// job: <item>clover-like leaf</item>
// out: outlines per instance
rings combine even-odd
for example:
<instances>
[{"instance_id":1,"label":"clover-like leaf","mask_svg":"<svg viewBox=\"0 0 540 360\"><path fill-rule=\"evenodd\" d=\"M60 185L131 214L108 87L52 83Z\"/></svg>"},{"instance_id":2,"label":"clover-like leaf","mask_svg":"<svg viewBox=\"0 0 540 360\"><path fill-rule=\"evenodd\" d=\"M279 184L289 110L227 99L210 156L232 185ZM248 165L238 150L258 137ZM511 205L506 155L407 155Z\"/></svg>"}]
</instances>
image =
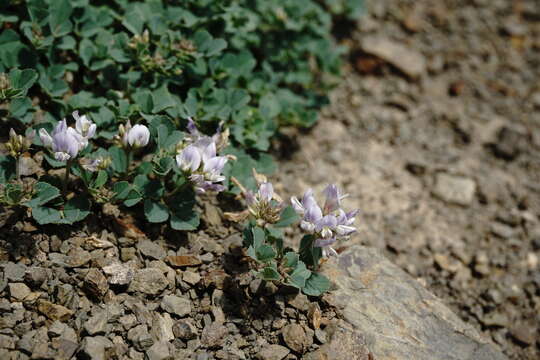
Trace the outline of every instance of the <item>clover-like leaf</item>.
<instances>
[{"instance_id":1,"label":"clover-like leaf","mask_svg":"<svg viewBox=\"0 0 540 360\"><path fill-rule=\"evenodd\" d=\"M35 186L35 192L31 200L25 203L26 206L33 208L43 205L56 198L60 197L60 190L56 187L48 183L44 182L38 182Z\"/></svg>"},{"instance_id":2,"label":"clover-like leaf","mask_svg":"<svg viewBox=\"0 0 540 360\"><path fill-rule=\"evenodd\" d=\"M291 206L287 206L280 214L280 218L278 222L274 224L274 226L279 227L286 227L291 225L299 221L300 219L298 215Z\"/></svg>"},{"instance_id":3,"label":"clover-like leaf","mask_svg":"<svg viewBox=\"0 0 540 360\"><path fill-rule=\"evenodd\" d=\"M310 277L306 280L305 285L302 289L302 292L307 295L314 296L319 296L326 292L330 289L331 284L328 278L323 275L319 273L313 272Z\"/></svg>"},{"instance_id":4,"label":"clover-like leaf","mask_svg":"<svg viewBox=\"0 0 540 360\"><path fill-rule=\"evenodd\" d=\"M276 255L276 251L272 248L272 246L264 244L266 245L264 245L259 246L256 250L256 260L265 263L275 259Z\"/></svg>"},{"instance_id":5,"label":"clover-like leaf","mask_svg":"<svg viewBox=\"0 0 540 360\"><path fill-rule=\"evenodd\" d=\"M164 205L155 201L149 200L151 199L146 199L144 203L144 212L146 217L149 222L156 223L160 223L166 221L169 217L169 212L168 208Z\"/></svg>"}]
</instances>

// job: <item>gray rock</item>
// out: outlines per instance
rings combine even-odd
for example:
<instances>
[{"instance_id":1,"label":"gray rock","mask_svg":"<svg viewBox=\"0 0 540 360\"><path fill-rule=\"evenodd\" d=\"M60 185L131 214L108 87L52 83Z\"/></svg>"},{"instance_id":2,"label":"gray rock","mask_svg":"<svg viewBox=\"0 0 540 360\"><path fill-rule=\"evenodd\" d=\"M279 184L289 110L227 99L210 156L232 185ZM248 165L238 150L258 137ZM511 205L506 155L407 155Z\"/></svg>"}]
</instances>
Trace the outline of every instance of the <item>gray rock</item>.
<instances>
[{"instance_id":1,"label":"gray rock","mask_svg":"<svg viewBox=\"0 0 540 360\"><path fill-rule=\"evenodd\" d=\"M79 346L77 343L72 341L61 338L58 342L57 353L55 359L63 360L67 360L71 359L77 350Z\"/></svg>"},{"instance_id":2,"label":"gray rock","mask_svg":"<svg viewBox=\"0 0 540 360\"><path fill-rule=\"evenodd\" d=\"M137 320L136 316L132 314L128 314L123 316L118 319L118 322L123 326L126 331L130 329L137 324Z\"/></svg>"},{"instance_id":3,"label":"gray rock","mask_svg":"<svg viewBox=\"0 0 540 360\"><path fill-rule=\"evenodd\" d=\"M175 336L183 340L190 340L196 337L198 332L197 329L190 319L183 319L178 321L174 324L172 329Z\"/></svg>"},{"instance_id":4,"label":"gray rock","mask_svg":"<svg viewBox=\"0 0 540 360\"><path fill-rule=\"evenodd\" d=\"M156 341L161 342L165 341L166 342L172 341L175 337L173 333L173 321L169 314L166 313L161 315L161 314L154 313L154 318L152 324L151 334L152 334Z\"/></svg>"},{"instance_id":5,"label":"gray rock","mask_svg":"<svg viewBox=\"0 0 540 360\"><path fill-rule=\"evenodd\" d=\"M302 359L313 360L331 359L336 360L347 360L351 359L351 355L354 355L354 359L361 360L370 360L375 358L370 353L366 345L366 340L362 335L357 332L348 324L342 321L337 321L328 326L326 330L330 339L323 345L315 351L305 355ZM388 353L388 356L384 356L379 359L394 359L392 355Z\"/></svg>"},{"instance_id":6,"label":"gray rock","mask_svg":"<svg viewBox=\"0 0 540 360\"><path fill-rule=\"evenodd\" d=\"M37 303L37 307L39 312L40 312L47 317L52 320L66 321L73 315L73 311L61 305L54 304L48 301L39 299Z\"/></svg>"},{"instance_id":7,"label":"gray rock","mask_svg":"<svg viewBox=\"0 0 540 360\"><path fill-rule=\"evenodd\" d=\"M109 315L107 310L99 310L84 323L84 328L89 335L103 334L107 332L107 324L109 319Z\"/></svg>"},{"instance_id":8,"label":"gray rock","mask_svg":"<svg viewBox=\"0 0 540 360\"><path fill-rule=\"evenodd\" d=\"M283 346L275 344L271 344L266 346L257 354L257 359L262 360L281 360L285 358L290 352L290 350Z\"/></svg>"},{"instance_id":9,"label":"gray rock","mask_svg":"<svg viewBox=\"0 0 540 360\"><path fill-rule=\"evenodd\" d=\"M17 301L23 301L31 292L31 290L23 283L9 283L8 287L9 287L10 296Z\"/></svg>"},{"instance_id":10,"label":"gray rock","mask_svg":"<svg viewBox=\"0 0 540 360\"><path fill-rule=\"evenodd\" d=\"M164 249L158 244L149 240L142 240L144 241L140 241L137 245L137 249L145 256L156 260L161 260L165 258L167 254L166 253Z\"/></svg>"},{"instance_id":11,"label":"gray rock","mask_svg":"<svg viewBox=\"0 0 540 360\"><path fill-rule=\"evenodd\" d=\"M99 299L103 297L107 292L109 288L108 285L107 280L103 274L98 269L92 268L88 272L84 279L84 289L91 295Z\"/></svg>"},{"instance_id":12,"label":"gray rock","mask_svg":"<svg viewBox=\"0 0 540 360\"><path fill-rule=\"evenodd\" d=\"M490 224L490 231L495 235L499 237L504 239L508 239L512 237L516 234L516 231L511 227L507 225L503 224L499 222L494 222Z\"/></svg>"},{"instance_id":13,"label":"gray rock","mask_svg":"<svg viewBox=\"0 0 540 360\"><path fill-rule=\"evenodd\" d=\"M166 360L171 359L170 351L168 342L162 341L153 344L146 352L146 356L148 360Z\"/></svg>"},{"instance_id":14,"label":"gray rock","mask_svg":"<svg viewBox=\"0 0 540 360\"><path fill-rule=\"evenodd\" d=\"M423 55L417 51L389 39L383 36L375 35L368 35L363 38L360 45L363 51L367 53L375 56L389 63L407 75L412 78L417 78L425 72L426 68L426 61Z\"/></svg>"},{"instance_id":15,"label":"gray rock","mask_svg":"<svg viewBox=\"0 0 540 360\"><path fill-rule=\"evenodd\" d=\"M174 314L181 317L185 316L191 312L191 301L187 299L180 297L172 295L168 295L163 297L161 304L161 308L169 313Z\"/></svg>"},{"instance_id":16,"label":"gray rock","mask_svg":"<svg viewBox=\"0 0 540 360\"><path fill-rule=\"evenodd\" d=\"M185 271L182 276L182 280L187 283L193 285L194 285L200 282L201 278L202 277L198 274L200 273L189 271Z\"/></svg>"},{"instance_id":17,"label":"gray rock","mask_svg":"<svg viewBox=\"0 0 540 360\"><path fill-rule=\"evenodd\" d=\"M127 262L131 260L136 259L137 255L136 254L136 249L131 247L127 247L129 248L121 248L120 251L120 258L123 262Z\"/></svg>"},{"instance_id":18,"label":"gray rock","mask_svg":"<svg viewBox=\"0 0 540 360\"><path fill-rule=\"evenodd\" d=\"M289 348L297 353L303 354L312 343L312 339L308 339L304 330L303 327L298 324L289 324L283 328L282 332L282 336L285 343Z\"/></svg>"},{"instance_id":19,"label":"gray rock","mask_svg":"<svg viewBox=\"0 0 540 360\"><path fill-rule=\"evenodd\" d=\"M103 272L108 276L108 280L109 284L114 285L127 285L131 282L133 278L135 273L133 269L127 266L120 264L113 264L103 267Z\"/></svg>"},{"instance_id":20,"label":"gray rock","mask_svg":"<svg viewBox=\"0 0 540 360\"><path fill-rule=\"evenodd\" d=\"M327 342L327 334L324 330L320 329L316 329L315 332L315 337L319 343L324 344Z\"/></svg>"},{"instance_id":21,"label":"gray rock","mask_svg":"<svg viewBox=\"0 0 540 360\"><path fill-rule=\"evenodd\" d=\"M310 303L310 302L306 295L303 294L299 292L298 294L294 294L287 297L287 304L291 306L298 310L303 311L307 311L309 307Z\"/></svg>"},{"instance_id":22,"label":"gray rock","mask_svg":"<svg viewBox=\"0 0 540 360\"><path fill-rule=\"evenodd\" d=\"M0 348L13 350L15 347L16 339L10 336L6 335L0 334Z\"/></svg>"},{"instance_id":23,"label":"gray rock","mask_svg":"<svg viewBox=\"0 0 540 360\"><path fill-rule=\"evenodd\" d=\"M434 195L449 203L466 206L472 202L476 191L476 184L472 179L460 176L452 175L444 173L437 173L435 181L435 186L433 190Z\"/></svg>"},{"instance_id":24,"label":"gray rock","mask_svg":"<svg viewBox=\"0 0 540 360\"><path fill-rule=\"evenodd\" d=\"M87 359L92 360L107 360L106 354L106 350L113 346L112 342L106 338L102 336L97 336L95 337L86 337L82 340L80 353Z\"/></svg>"},{"instance_id":25,"label":"gray rock","mask_svg":"<svg viewBox=\"0 0 540 360\"><path fill-rule=\"evenodd\" d=\"M213 322L212 324L205 326L202 332L201 339L202 344L209 348L215 348L220 347L224 344L225 338L228 332L227 328L221 324L217 322Z\"/></svg>"},{"instance_id":26,"label":"gray rock","mask_svg":"<svg viewBox=\"0 0 540 360\"><path fill-rule=\"evenodd\" d=\"M72 267L74 268L81 267L85 265L90 262L91 258L91 256L89 252L82 249L78 247L73 247L69 252L66 257L65 262L68 267Z\"/></svg>"},{"instance_id":27,"label":"gray rock","mask_svg":"<svg viewBox=\"0 0 540 360\"><path fill-rule=\"evenodd\" d=\"M127 338L134 344L136 349L140 351L144 351L153 345L154 341L152 337L148 332L148 329L146 325L139 325L128 331Z\"/></svg>"},{"instance_id":28,"label":"gray rock","mask_svg":"<svg viewBox=\"0 0 540 360\"><path fill-rule=\"evenodd\" d=\"M46 281L48 277L48 270L40 267L31 267L26 270L24 277L25 282L29 284L32 287L38 287Z\"/></svg>"},{"instance_id":29,"label":"gray rock","mask_svg":"<svg viewBox=\"0 0 540 360\"><path fill-rule=\"evenodd\" d=\"M336 262L327 262L324 267L324 272L336 285L329 298L335 306L343 309L344 319L355 327L355 333L365 338L370 351L375 359L386 359L390 358L424 360L432 359L449 360L465 359L486 360L500 360L507 359L494 344L485 339L471 326L464 323L437 298L398 267L390 262L375 249L355 245L342 252Z\"/></svg>"},{"instance_id":30,"label":"gray rock","mask_svg":"<svg viewBox=\"0 0 540 360\"><path fill-rule=\"evenodd\" d=\"M52 264L58 266L63 267L67 266L65 262L66 260L66 255L60 253L54 252L48 254L49 259Z\"/></svg>"},{"instance_id":31,"label":"gray rock","mask_svg":"<svg viewBox=\"0 0 540 360\"><path fill-rule=\"evenodd\" d=\"M22 264L10 262L9 262L4 265L4 277L8 280L10 280L16 282L21 282L23 281L26 269L26 266Z\"/></svg>"},{"instance_id":32,"label":"gray rock","mask_svg":"<svg viewBox=\"0 0 540 360\"><path fill-rule=\"evenodd\" d=\"M151 295L156 295L162 292L167 286L168 282L162 271L156 268L144 268L146 269L137 270L133 279L129 285L128 292L140 292Z\"/></svg>"}]
</instances>

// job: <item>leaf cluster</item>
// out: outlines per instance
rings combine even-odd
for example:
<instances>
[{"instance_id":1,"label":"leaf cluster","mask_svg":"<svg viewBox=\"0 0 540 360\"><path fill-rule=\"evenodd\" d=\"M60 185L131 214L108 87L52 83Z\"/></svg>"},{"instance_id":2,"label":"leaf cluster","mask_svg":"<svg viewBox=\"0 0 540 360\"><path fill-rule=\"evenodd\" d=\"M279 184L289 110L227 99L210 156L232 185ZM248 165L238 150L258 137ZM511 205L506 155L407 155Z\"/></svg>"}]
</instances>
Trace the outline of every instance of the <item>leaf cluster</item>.
<instances>
[{"instance_id":1,"label":"leaf cluster","mask_svg":"<svg viewBox=\"0 0 540 360\"><path fill-rule=\"evenodd\" d=\"M290 207L282 212L280 221L272 226L260 227L250 222L243 231L243 243L248 255L256 264L254 272L260 278L266 281L276 281L297 288L307 295L314 296L319 296L330 289L330 281L323 275L317 271L318 265L322 255L320 248L313 246L314 237L308 235L304 236L301 242L299 251L284 247L283 234L280 229L298 221L298 217Z\"/></svg>"}]
</instances>

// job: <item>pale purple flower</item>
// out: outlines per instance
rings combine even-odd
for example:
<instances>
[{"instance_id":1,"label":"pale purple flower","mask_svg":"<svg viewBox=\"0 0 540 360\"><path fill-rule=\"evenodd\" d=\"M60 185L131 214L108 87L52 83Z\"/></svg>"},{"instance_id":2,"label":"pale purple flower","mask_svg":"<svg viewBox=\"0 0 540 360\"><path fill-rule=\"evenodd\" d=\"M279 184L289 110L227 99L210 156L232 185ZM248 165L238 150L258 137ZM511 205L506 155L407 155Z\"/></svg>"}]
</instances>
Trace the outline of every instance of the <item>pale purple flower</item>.
<instances>
[{"instance_id":1,"label":"pale purple flower","mask_svg":"<svg viewBox=\"0 0 540 360\"><path fill-rule=\"evenodd\" d=\"M68 127L65 119L57 124L51 135L44 129L40 129L39 134L40 138L44 145L53 151L55 159L59 161L65 161L76 158L79 151L83 149L87 144L83 138L75 129Z\"/></svg>"},{"instance_id":2,"label":"pale purple flower","mask_svg":"<svg viewBox=\"0 0 540 360\"><path fill-rule=\"evenodd\" d=\"M187 171L194 172L199 168L202 158L201 154L198 148L193 145L190 145L185 148L176 156L176 160L178 165L183 171Z\"/></svg>"},{"instance_id":3,"label":"pale purple flower","mask_svg":"<svg viewBox=\"0 0 540 360\"><path fill-rule=\"evenodd\" d=\"M314 246L322 248L322 252L324 257L334 256L338 256L338 254L334 248L331 246L338 240L335 238L330 238L326 239L318 239L314 242Z\"/></svg>"},{"instance_id":4,"label":"pale purple flower","mask_svg":"<svg viewBox=\"0 0 540 360\"><path fill-rule=\"evenodd\" d=\"M216 145L210 137L201 137L194 142L190 144L180 151L176 158L177 165L185 172L190 173L189 178L195 186L196 191L200 193L204 193L208 191L222 191L225 189L223 185L217 183L224 181L225 177L221 174L228 158L224 156L217 156L216 151ZM195 128L194 132L198 132Z\"/></svg>"},{"instance_id":5,"label":"pale purple flower","mask_svg":"<svg viewBox=\"0 0 540 360\"><path fill-rule=\"evenodd\" d=\"M270 202L273 197L274 192L272 183L266 182L260 185L258 192L259 197L261 201L263 201Z\"/></svg>"},{"instance_id":6,"label":"pale purple flower","mask_svg":"<svg viewBox=\"0 0 540 360\"><path fill-rule=\"evenodd\" d=\"M127 134L127 141L130 146L136 148L143 147L147 145L149 141L150 135L149 129L144 125L137 124L131 128Z\"/></svg>"},{"instance_id":7,"label":"pale purple flower","mask_svg":"<svg viewBox=\"0 0 540 360\"><path fill-rule=\"evenodd\" d=\"M97 158L95 159L89 160L89 162L83 163L82 166L85 170L92 172L94 172L98 170L100 165L102 164L103 160L99 158Z\"/></svg>"},{"instance_id":8,"label":"pale purple flower","mask_svg":"<svg viewBox=\"0 0 540 360\"><path fill-rule=\"evenodd\" d=\"M188 117L188 121L187 128L189 134L185 137L185 141L189 144L200 143L205 144L214 143L218 151L224 148L228 145L228 141L229 133L227 128L224 132L223 129L223 122L219 123L216 133L212 136L208 136L201 133L197 128L194 121L191 117Z\"/></svg>"},{"instance_id":9,"label":"pale purple flower","mask_svg":"<svg viewBox=\"0 0 540 360\"><path fill-rule=\"evenodd\" d=\"M327 185L323 192L326 198L323 209L318 205L310 188L306 191L301 202L295 197L291 197L291 204L293 208L302 218L300 226L305 232L312 234L316 237L314 247L323 247L323 254L337 254L331 246L335 242L340 239L346 238L356 231L356 227L352 226L355 220L358 210L346 212L341 208L341 200L347 195L342 195L336 185Z\"/></svg>"},{"instance_id":10,"label":"pale purple flower","mask_svg":"<svg viewBox=\"0 0 540 360\"><path fill-rule=\"evenodd\" d=\"M341 195L338 188L335 184L330 184L323 190L323 194L327 197L326 198L324 206L323 211L326 214L330 213L339 209L341 200L349 195Z\"/></svg>"},{"instance_id":11,"label":"pale purple flower","mask_svg":"<svg viewBox=\"0 0 540 360\"><path fill-rule=\"evenodd\" d=\"M138 124L132 126L129 119L125 126L122 123L119 127L119 133L116 139L126 148L138 148L146 146L149 142L150 136L150 132L148 128L144 125Z\"/></svg>"},{"instance_id":12,"label":"pale purple flower","mask_svg":"<svg viewBox=\"0 0 540 360\"><path fill-rule=\"evenodd\" d=\"M274 193L273 185L264 178L264 182L260 183L258 190L255 194L251 191L244 188L242 190L248 206L248 210L256 219L262 221L263 223L275 223L279 221L281 213L285 205L279 196Z\"/></svg>"},{"instance_id":13,"label":"pale purple flower","mask_svg":"<svg viewBox=\"0 0 540 360\"><path fill-rule=\"evenodd\" d=\"M83 144L83 148L87 146L88 140L94 136L96 131L96 126L86 115L80 116L79 115L78 111L73 111L72 115L76 121L75 128L79 135L81 136Z\"/></svg>"}]
</instances>

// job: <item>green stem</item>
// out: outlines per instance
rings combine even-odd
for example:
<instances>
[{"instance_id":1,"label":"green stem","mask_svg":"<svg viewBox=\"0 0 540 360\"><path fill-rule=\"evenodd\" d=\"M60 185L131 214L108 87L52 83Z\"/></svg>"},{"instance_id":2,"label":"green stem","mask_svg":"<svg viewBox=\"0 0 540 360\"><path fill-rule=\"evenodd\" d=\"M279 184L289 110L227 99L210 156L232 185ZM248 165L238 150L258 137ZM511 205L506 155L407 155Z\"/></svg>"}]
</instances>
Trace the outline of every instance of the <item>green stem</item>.
<instances>
[{"instance_id":1,"label":"green stem","mask_svg":"<svg viewBox=\"0 0 540 360\"><path fill-rule=\"evenodd\" d=\"M177 193L181 190L184 189L187 184L191 184L191 182L187 180L184 183L178 186L173 190L171 192L167 193L165 197L170 197Z\"/></svg>"},{"instance_id":2,"label":"green stem","mask_svg":"<svg viewBox=\"0 0 540 360\"><path fill-rule=\"evenodd\" d=\"M20 158L18 155L16 158L15 156L16 164L16 180L19 181L20 179Z\"/></svg>"},{"instance_id":3,"label":"green stem","mask_svg":"<svg viewBox=\"0 0 540 360\"><path fill-rule=\"evenodd\" d=\"M124 180L125 179L128 177L129 171L129 167L131 163L131 160L133 156L131 147L127 146L125 146L124 149L127 161L127 163L125 171L123 175Z\"/></svg>"},{"instance_id":4,"label":"green stem","mask_svg":"<svg viewBox=\"0 0 540 360\"><path fill-rule=\"evenodd\" d=\"M65 174L63 184L63 196L65 197L67 194L69 177L72 163L72 161L70 158L66 163Z\"/></svg>"}]
</instances>

